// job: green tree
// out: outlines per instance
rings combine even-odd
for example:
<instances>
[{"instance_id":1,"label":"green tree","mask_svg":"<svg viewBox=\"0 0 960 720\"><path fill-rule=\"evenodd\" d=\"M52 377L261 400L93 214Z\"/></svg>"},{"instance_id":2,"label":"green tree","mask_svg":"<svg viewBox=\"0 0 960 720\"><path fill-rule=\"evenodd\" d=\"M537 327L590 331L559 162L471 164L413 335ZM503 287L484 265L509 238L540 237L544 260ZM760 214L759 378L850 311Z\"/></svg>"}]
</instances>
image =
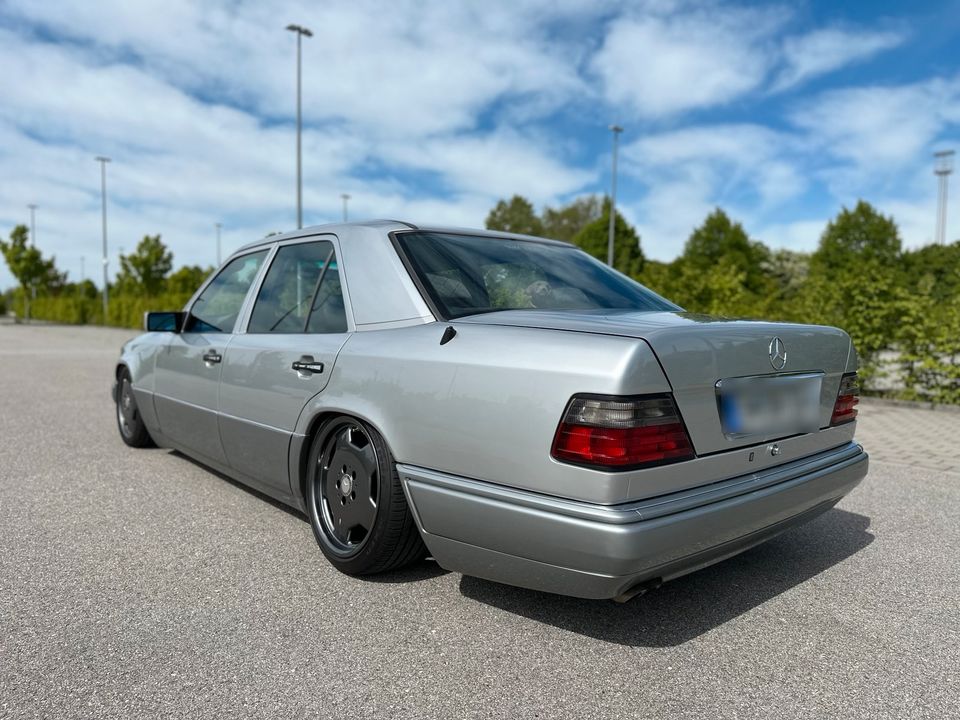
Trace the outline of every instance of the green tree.
<instances>
[{"instance_id":1,"label":"green tree","mask_svg":"<svg viewBox=\"0 0 960 720\"><path fill-rule=\"evenodd\" d=\"M601 198L595 195L588 195L576 199L566 205L556 208L545 207L542 216L543 232L546 237L568 242L572 242L574 238L585 226L601 217L603 209Z\"/></svg>"},{"instance_id":2,"label":"green tree","mask_svg":"<svg viewBox=\"0 0 960 720\"><path fill-rule=\"evenodd\" d=\"M210 268L205 269L198 266L183 266L169 276L166 283L168 293L175 295L183 295L189 298L212 272Z\"/></svg>"},{"instance_id":3,"label":"green tree","mask_svg":"<svg viewBox=\"0 0 960 720\"><path fill-rule=\"evenodd\" d=\"M860 200L852 211L844 207L835 219L829 223L822 237L818 248L811 258L811 272L828 273L833 269L839 269L852 260L874 262L882 266L893 266L899 264L901 257L901 242L896 224L893 219L882 215L867 202Z\"/></svg>"},{"instance_id":4,"label":"green tree","mask_svg":"<svg viewBox=\"0 0 960 720\"><path fill-rule=\"evenodd\" d=\"M702 224L694 230L685 244L683 253L655 278L660 287L652 287L689 311L733 317L759 317L767 315L771 301L776 293L776 282L772 273L771 253L762 243L750 240L742 226L732 220L719 208L709 214ZM782 316L783 308L778 306L777 310Z\"/></svg>"},{"instance_id":5,"label":"green tree","mask_svg":"<svg viewBox=\"0 0 960 720\"><path fill-rule=\"evenodd\" d=\"M501 199L486 217L486 229L515 233L539 236L543 235L543 223L537 215L532 204L520 195L514 195L509 202Z\"/></svg>"},{"instance_id":6,"label":"green tree","mask_svg":"<svg viewBox=\"0 0 960 720\"><path fill-rule=\"evenodd\" d=\"M898 360L905 387L904 395L909 399L921 399L941 403L960 403L960 295L939 299L934 295L933 281L928 279L916 292L912 292L902 301L903 314L896 333Z\"/></svg>"},{"instance_id":7,"label":"green tree","mask_svg":"<svg viewBox=\"0 0 960 720\"><path fill-rule=\"evenodd\" d=\"M100 296L100 292L94 283L89 279L85 279L80 282L73 284L69 289L74 294L79 297L91 300L97 300Z\"/></svg>"},{"instance_id":8,"label":"green tree","mask_svg":"<svg viewBox=\"0 0 960 720\"><path fill-rule=\"evenodd\" d=\"M146 235L138 244L134 253L120 256L121 269L117 279L117 285L121 292L132 291L151 296L157 295L164 290L166 277L172 269L173 256L161 240L160 234L152 236Z\"/></svg>"},{"instance_id":9,"label":"green tree","mask_svg":"<svg viewBox=\"0 0 960 720\"><path fill-rule=\"evenodd\" d=\"M646 259L643 266L643 270L636 279L648 288L668 299L678 302L673 296L674 284L671 275L671 263L667 263L649 259Z\"/></svg>"},{"instance_id":10,"label":"green tree","mask_svg":"<svg viewBox=\"0 0 960 720\"><path fill-rule=\"evenodd\" d=\"M645 259L640 246L640 238L635 229L617 211L615 215L614 236L614 268L633 277L640 276L643 270ZM605 262L608 257L610 202L607 197L603 202L601 215L581 229L573 238L572 242L595 257Z\"/></svg>"},{"instance_id":11,"label":"green tree","mask_svg":"<svg viewBox=\"0 0 960 720\"><path fill-rule=\"evenodd\" d=\"M752 315L755 305L745 283L747 273L743 268L736 265L732 259L723 257L711 268L710 272L702 272L689 264L681 264L677 266L678 274L675 275L673 296L669 298L689 311L717 316L739 317Z\"/></svg>"},{"instance_id":12,"label":"green tree","mask_svg":"<svg viewBox=\"0 0 960 720\"><path fill-rule=\"evenodd\" d=\"M908 288L913 292L927 295L936 300L945 301L960 296L960 240L947 245L932 244L910 251L903 252L902 266Z\"/></svg>"},{"instance_id":13,"label":"green tree","mask_svg":"<svg viewBox=\"0 0 960 720\"><path fill-rule=\"evenodd\" d=\"M0 249L11 272L20 284L24 307L24 316L30 318L30 300L34 287L39 291L59 290L65 281L65 274L58 272L55 266L55 258L45 259L37 248L29 244L29 232L26 226L21 224L16 226L11 233L9 242L0 241Z\"/></svg>"},{"instance_id":14,"label":"green tree","mask_svg":"<svg viewBox=\"0 0 960 720\"><path fill-rule=\"evenodd\" d=\"M822 236L818 248L810 258L809 275L799 301L799 310L808 321L838 326L850 334L860 356L862 374L866 382L877 373L879 352L892 347L909 298L904 286L901 268L901 242L897 227L892 218L885 217L864 201L859 201L853 210L843 208L836 218L829 223Z\"/></svg>"},{"instance_id":15,"label":"green tree","mask_svg":"<svg viewBox=\"0 0 960 720\"><path fill-rule=\"evenodd\" d=\"M775 289L775 304L767 303L767 313L771 318L782 319L803 319L797 317L797 300L806 282L809 273L810 255L785 249L780 249L770 252L768 260L763 269L771 280Z\"/></svg>"},{"instance_id":16,"label":"green tree","mask_svg":"<svg viewBox=\"0 0 960 720\"><path fill-rule=\"evenodd\" d=\"M724 259L730 266L738 268L743 274L745 290L761 297L770 291L770 281L764 269L769 262L770 251L760 242L751 241L740 223L732 221L724 211L718 208L707 216L702 225L695 229L686 243L678 262L692 272L710 273Z\"/></svg>"}]
</instances>

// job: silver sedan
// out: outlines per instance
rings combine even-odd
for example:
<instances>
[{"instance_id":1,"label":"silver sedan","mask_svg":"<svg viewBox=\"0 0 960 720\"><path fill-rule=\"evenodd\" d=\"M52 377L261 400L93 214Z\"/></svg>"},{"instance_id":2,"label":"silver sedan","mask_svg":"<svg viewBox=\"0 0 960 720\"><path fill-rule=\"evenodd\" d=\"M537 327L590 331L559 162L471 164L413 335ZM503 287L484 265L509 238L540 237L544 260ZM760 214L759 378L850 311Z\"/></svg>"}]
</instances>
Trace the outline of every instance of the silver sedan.
<instances>
[{"instance_id":1,"label":"silver sedan","mask_svg":"<svg viewBox=\"0 0 960 720\"><path fill-rule=\"evenodd\" d=\"M238 250L200 289L182 311L147 313L145 333L125 345L116 367L114 394L121 437L129 446L168 446L306 513L322 553L344 573L365 574L395 569L430 554L444 568L509 584L582 597L626 599L668 580L736 554L829 509L865 477L869 459L854 439L858 397L856 352L844 331L828 327L730 320L691 314L568 244L525 236L379 221L315 227L262 240Z\"/></svg>"}]
</instances>

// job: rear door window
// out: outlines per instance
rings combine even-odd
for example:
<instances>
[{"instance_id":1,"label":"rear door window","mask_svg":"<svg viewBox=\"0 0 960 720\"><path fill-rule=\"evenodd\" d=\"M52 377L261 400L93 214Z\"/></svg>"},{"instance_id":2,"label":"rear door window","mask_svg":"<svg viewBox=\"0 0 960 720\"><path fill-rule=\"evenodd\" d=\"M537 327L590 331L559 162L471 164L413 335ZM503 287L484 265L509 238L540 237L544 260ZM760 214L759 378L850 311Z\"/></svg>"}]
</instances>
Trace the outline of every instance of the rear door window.
<instances>
[{"instance_id":1,"label":"rear door window","mask_svg":"<svg viewBox=\"0 0 960 720\"><path fill-rule=\"evenodd\" d=\"M328 240L281 246L269 269L256 299L247 333L342 333L348 330L338 264L334 247Z\"/></svg>"}]
</instances>

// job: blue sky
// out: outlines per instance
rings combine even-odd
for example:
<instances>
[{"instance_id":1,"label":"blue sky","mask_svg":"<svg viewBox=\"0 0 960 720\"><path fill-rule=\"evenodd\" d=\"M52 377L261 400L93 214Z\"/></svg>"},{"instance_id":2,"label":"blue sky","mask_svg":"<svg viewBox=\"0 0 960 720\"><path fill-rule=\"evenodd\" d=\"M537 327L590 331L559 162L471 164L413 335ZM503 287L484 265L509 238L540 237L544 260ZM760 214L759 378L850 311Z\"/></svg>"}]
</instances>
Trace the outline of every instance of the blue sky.
<instances>
[{"instance_id":1,"label":"blue sky","mask_svg":"<svg viewBox=\"0 0 960 720\"><path fill-rule=\"evenodd\" d=\"M670 260L710 209L719 204L745 225L750 235L775 247L812 250L826 222L842 207L864 197L897 220L907 246L927 244L933 237L936 188L931 155L935 150L960 147L960 2L805 2L785 4L593 0L449 2L215 2L103 0L95 3L0 1L0 232L29 219L27 204L36 202L38 244L77 280L84 257L87 277L100 276L100 174L93 156L108 155L110 271L120 248L130 251L144 234L161 233L180 263L212 264L215 256L214 223L222 222L224 251L294 224L294 36L283 28L296 21L316 33L304 42L304 191L306 224L339 220L342 192L351 193L350 218L387 217L479 227L496 199L519 192L540 207L609 188L610 122L623 125L619 199L623 213L638 227L647 256ZM960 179L955 175L947 238L960 238ZM0 288L14 283L3 266Z\"/></svg>"}]
</instances>

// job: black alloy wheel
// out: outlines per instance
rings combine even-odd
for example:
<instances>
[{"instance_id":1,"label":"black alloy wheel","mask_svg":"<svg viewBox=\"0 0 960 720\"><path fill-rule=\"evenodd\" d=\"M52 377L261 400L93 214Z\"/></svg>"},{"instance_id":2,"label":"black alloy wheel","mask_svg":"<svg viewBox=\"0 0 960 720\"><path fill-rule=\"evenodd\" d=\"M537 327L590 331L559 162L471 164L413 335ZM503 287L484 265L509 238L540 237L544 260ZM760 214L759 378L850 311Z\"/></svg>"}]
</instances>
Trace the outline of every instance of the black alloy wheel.
<instances>
[{"instance_id":1,"label":"black alloy wheel","mask_svg":"<svg viewBox=\"0 0 960 720\"><path fill-rule=\"evenodd\" d=\"M423 556L425 550L406 502L392 456L378 433L365 423L346 415L332 419L323 426L314 441L306 486L306 504L316 539L327 558L341 571L351 574L369 574L397 568Z\"/></svg>"},{"instance_id":2,"label":"black alloy wheel","mask_svg":"<svg viewBox=\"0 0 960 720\"><path fill-rule=\"evenodd\" d=\"M118 426L122 440L129 446L139 448L155 446L138 409L129 371L125 367L120 373L117 380L116 409Z\"/></svg>"}]
</instances>

